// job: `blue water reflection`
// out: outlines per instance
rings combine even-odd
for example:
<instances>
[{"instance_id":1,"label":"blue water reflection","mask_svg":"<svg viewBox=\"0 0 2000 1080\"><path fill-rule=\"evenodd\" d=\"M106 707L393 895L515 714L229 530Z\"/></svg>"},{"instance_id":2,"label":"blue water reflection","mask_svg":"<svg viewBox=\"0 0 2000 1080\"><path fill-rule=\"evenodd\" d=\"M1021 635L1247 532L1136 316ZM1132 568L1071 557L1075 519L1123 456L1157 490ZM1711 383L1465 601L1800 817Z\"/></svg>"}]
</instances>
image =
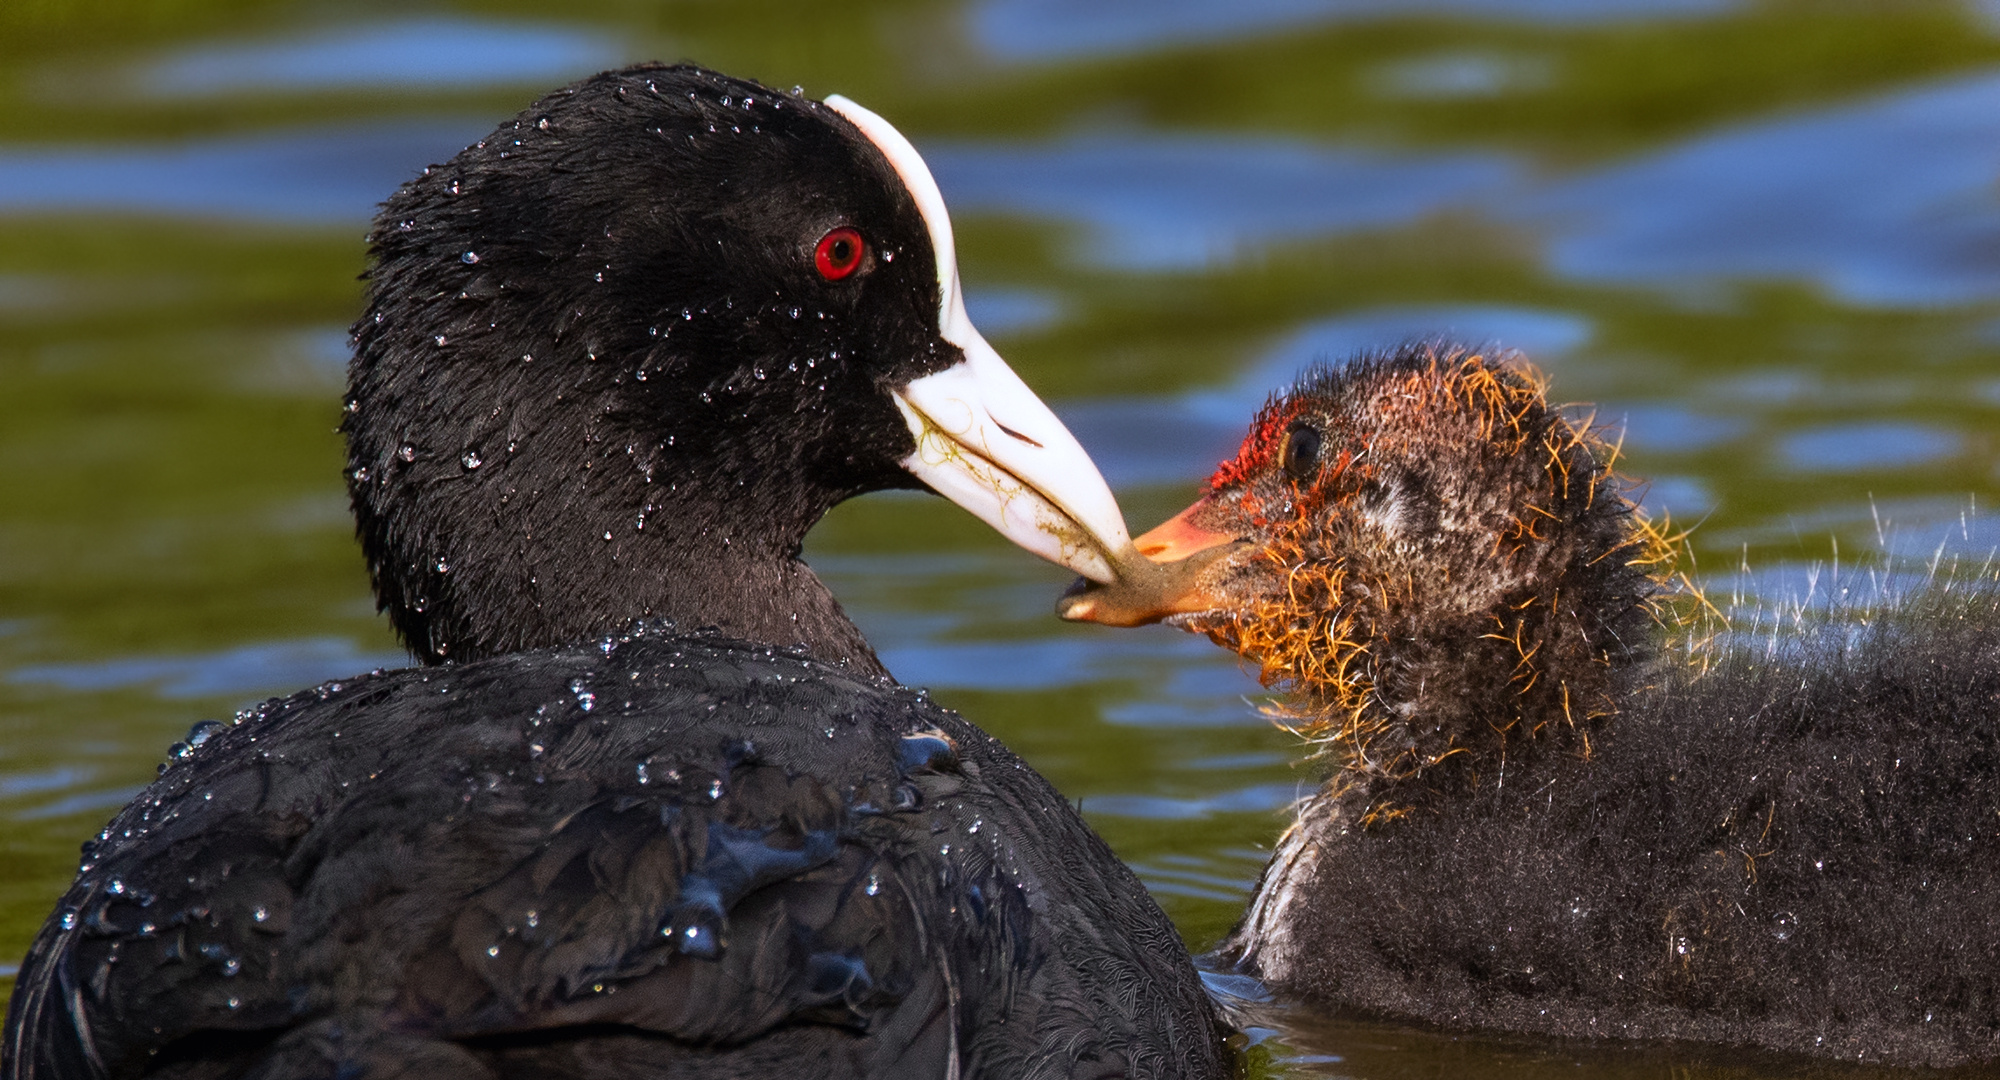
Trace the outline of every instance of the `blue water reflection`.
<instances>
[{"instance_id":1,"label":"blue water reflection","mask_svg":"<svg viewBox=\"0 0 2000 1080\"><path fill-rule=\"evenodd\" d=\"M1063 316L1061 301L1049 293L1027 289L1011 289L968 286L965 298L968 313L974 323L988 336L1035 332L1048 329Z\"/></svg>"},{"instance_id":2,"label":"blue water reflection","mask_svg":"<svg viewBox=\"0 0 2000 1080\"><path fill-rule=\"evenodd\" d=\"M14 669L6 678L22 685L41 685L69 691L96 692L144 686L165 699L188 699L224 696L253 700L374 669L409 666L407 653L363 651L344 638L315 638L298 641L261 643L207 654L121 658L95 662L30 665Z\"/></svg>"},{"instance_id":3,"label":"blue water reflection","mask_svg":"<svg viewBox=\"0 0 2000 1080\"><path fill-rule=\"evenodd\" d=\"M1133 865L1151 893L1237 905L1250 892L1263 865L1265 852L1252 850L1224 853L1235 856L1226 868L1238 871L1232 874L1218 872L1218 860L1181 855L1169 855L1138 861ZM1101 799L1090 803L1087 808L1091 814L1116 812L1100 809Z\"/></svg>"},{"instance_id":4,"label":"blue water reflection","mask_svg":"<svg viewBox=\"0 0 2000 1080\"><path fill-rule=\"evenodd\" d=\"M1908 564L1902 569L1926 572L1934 559L1960 563L1972 569L2000 561L2000 516L1977 498L1951 497L1860 498L1836 501L1779 520L1719 531L1710 538L1710 547L1725 549L1735 545L1778 544L1834 535L1863 535L1869 542L1859 550L1843 546L1850 564L1868 560L1878 551ZM1753 565L1745 591L1767 597L1787 597L1802 593L1801 585L1832 560L1822 558L1786 564Z\"/></svg>"},{"instance_id":5,"label":"blue water reflection","mask_svg":"<svg viewBox=\"0 0 2000 1080\"><path fill-rule=\"evenodd\" d=\"M1205 478L1219 461L1231 455L1251 416L1273 391L1290 384L1300 373L1315 364L1337 364L1361 352L1388 349L1408 342L1446 339L1503 350L1521 350L1546 367L1590 341L1592 328L1583 316L1563 312L1478 305L1436 306L1397 305L1328 317L1297 328L1223 383L1168 397L1123 396L1118 398L1064 403L1058 409L1115 487L1188 482Z\"/></svg>"},{"instance_id":6,"label":"blue water reflection","mask_svg":"<svg viewBox=\"0 0 2000 1080\"><path fill-rule=\"evenodd\" d=\"M1086 5L1060 0L986 0L975 7L969 18L975 41L986 53L1005 60L1028 61L1133 51L1189 42L1245 36L1291 26L1412 14L1453 15L1487 19L1544 22L1592 22L1613 19L1710 15L1734 7L1734 0L1098 0Z\"/></svg>"},{"instance_id":7,"label":"blue water reflection","mask_svg":"<svg viewBox=\"0 0 2000 1080\"><path fill-rule=\"evenodd\" d=\"M1699 452L1742 436L1750 430L1750 423L1742 417L1715 415L1684 406L1666 403L1620 406L1615 413L1599 413L1598 421L1617 424L1625 448L1676 454Z\"/></svg>"},{"instance_id":8,"label":"blue water reflection","mask_svg":"<svg viewBox=\"0 0 2000 1080\"><path fill-rule=\"evenodd\" d=\"M1201 796L1175 797L1152 795L1125 795L1099 796L1090 800L1088 808L1092 813L1163 820L1188 820L1204 818L1221 813L1268 812L1282 809L1309 792L1312 784L1297 784L1262 784L1242 789Z\"/></svg>"},{"instance_id":9,"label":"blue water reflection","mask_svg":"<svg viewBox=\"0 0 2000 1080\"><path fill-rule=\"evenodd\" d=\"M1842 472L1904 468L1929 463L1956 453L1961 445L1954 434L1926 425L1903 422L1872 422L1815 428L1789 436L1780 444L1780 459L1791 469L1813 472Z\"/></svg>"},{"instance_id":10,"label":"blue water reflection","mask_svg":"<svg viewBox=\"0 0 2000 1080\"><path fill-rule=\"evenodd\" d=\"M111 148L21 148L0 153L0 212L103 211L218 218L309 225L357 225L367 222L380 200L427 165L442 161L492 129L490 120L436 120L331 127L150 146Z\"/></svg>"},{"instance_id":11,"label":"blue water reflection","mask_svg":"<svg viewBox=\"0 0 2000 1080\"><path fill-rule=\"evenodd\" d=\"M1359 229L1408 223L1442 210L1489 198L1517 181L1517 168L1502 156L1482 154L1388 154L1287 140L1177 137L1117 132L1080 135L1044 144L928 143L922 148L954 213L997 212L1076 223L1089 228L1072 253L1087 263L1125 269L1160 270L1197 267L1234 258L1264 245Z\"/></svg>"},{"instance_id":12,"label":"blue water reflection","mask_svg":"<svg viewBox=\"0 0 2000 1080\"><path fill-rule=\"evenodd\" d=\"M1238 378L1230 399L1211 394L1205 398L1215 410L1231 409L1238 419L1245 415L1240 407L1246 395L1283 385L1309 365L1339 362L1360 352L1386 349L1410 341L1449 340L1488 349L1522 351L1543 367L1553 366L1590 341L1594 332L1589 319L1580 313L1487 305L1396 305L1348 313L1308 323L1280 343Z\"/></svg>"},{"instance_id":13,"label":"blue water reflection","mask_svg":"<svg viewBox=\"0 0 2000 1080\"><path fill-rule=\"evenodd\" d=\"M1819 112L1767 121L1695 139L1670 150L1557 186L1529 201L1528 208L1562 224L1550 254L1554 269L1580 278L1667 282L1692 275L1813 280L1854 303L1934 304L2000 296L2000 194L1993 186L2000 169L2000 75L1986 74Z\"/></svg>"},{"instance_id":14,"label":"blue water reflection","mask_svg":"<svg viewBox=\"0 0 2000 1080\"><path fill-rule=\"evenodd\" d=\"M624 50L607 37L558 23L502 23L459 18L420 18L352 27L326 27L273 40L196 46L142 67L134 80L141 93L158 98L201 97L251 91L314 92L371 89L449 88L455 90L497 85L549 86L616 65L627 58Z\"/></svg>"}]
</instances>

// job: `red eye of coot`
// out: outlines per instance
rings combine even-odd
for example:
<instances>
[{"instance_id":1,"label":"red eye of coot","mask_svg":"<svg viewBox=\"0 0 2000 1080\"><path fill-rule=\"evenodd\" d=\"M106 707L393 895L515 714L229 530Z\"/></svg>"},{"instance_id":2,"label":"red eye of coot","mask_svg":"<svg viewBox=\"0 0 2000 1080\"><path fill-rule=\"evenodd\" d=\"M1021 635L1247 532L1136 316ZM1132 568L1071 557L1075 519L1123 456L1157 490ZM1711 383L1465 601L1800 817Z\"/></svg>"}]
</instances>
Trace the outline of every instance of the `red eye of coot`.
<instances>
[{"instance_id":1,"label":"red eye of coot","mask_svg":"<svg viewBox=\"0 0 2000 1080\"><path fill-rule=\"evenodd\" d=\"M815 250L814 259L817 272L827 281L839 281L851 275L861 266L865 252L865 243L860 233L853 228L843 227L832 230L819 240Z\"/></svg>"}]
</instances>

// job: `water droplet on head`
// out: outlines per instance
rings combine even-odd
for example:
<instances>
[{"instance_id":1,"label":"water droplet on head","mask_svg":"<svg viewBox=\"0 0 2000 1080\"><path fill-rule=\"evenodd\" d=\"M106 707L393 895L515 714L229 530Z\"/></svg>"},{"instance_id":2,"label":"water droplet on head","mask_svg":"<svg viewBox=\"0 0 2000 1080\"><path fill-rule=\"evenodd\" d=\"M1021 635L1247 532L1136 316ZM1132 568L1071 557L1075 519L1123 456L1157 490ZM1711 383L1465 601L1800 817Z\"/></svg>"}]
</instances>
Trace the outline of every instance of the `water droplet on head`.
<instances>
[{"instance_id":1,"label":"water droplet on head","mask_svg":"<svg viewBox=\"0 0 2000 1080\"><path fill-rule=\"evenodd\" d=\"M263 923L268 921L269 913L267 908L261 905L255 907L252 912L253 921L257 923Z\"/></svg>"},{"instance_id":2,"label":"water droplet on head","mask_svg":"<svg viewBox=\"0 0 2000 1080\"><path fill-rule=\"evenodd\" d=\"M641 785L648 785L650 781L647 762L639 761L636 767L636 774L637 782Z\"/></svg>"},{"instance_id":3,"label":"water droplet on head","mask_svg":"<svg viewBox=\"0 0 2000 1080\"><path fill-rule=\"evenodd\" d=\"M708 795L711 800L718 800L723 796L724 790L724 785L722 779L718 778L712 781L708 789Z\"/></svg>"},{"instance_id":4,"label":"water droplet on head","mask_svg":"<svg viewBox=\"0 0 2000 1080\"><path fill-rule=\"evenodd\" d=\"M480 257L475 251L467 250L460 257L460 261L465 264L475 264L480 261Z\"/></svg>"},{"instance_id":5,"label":"water droplet on head","mask_svg":"<svg viewBox=\"0 0 2000 1080\"><path fill-rule=\"evenodd\" d=\"M864 890L867 895L872 897L879 894L881 886L879 874L878 872L871 871L868 877L867 883Z\"/></svg>"},{"instance_id":6,"label":"water droplet on head","mask_svg":"<svg viewBox=\"0 0 2000 1080\"><path fill-rule=\"evenodd\" d=\"M401 461L407 463L413 462L416 456L416 450L413 445L405 444L398 449L397 456Z\"/></svg>"},{"instance_id":7,"label":"water droplet on head","mask_svg":"<svg viewBox=\"0 0 2000 1080\"><path fill-rule=\"evenodd\" d=\"M498 958L500 951L498 944L487 947L486 954L489 958Z\"/></svg>"},{"instance_id":8,"label":"water droplet on head","mask_svg":"<svg viewBox=\"0 0 2000 1080\"><path fill-rule=\"evenodd\" d=\"M480 453L475 449L467 449L461 457L462 467L469 471L479 469L483 463Z\"/></svg>"},{"instance_id":9,"label":"water droplet on head","mask_svg":"<svg viewBox=\"0 0 2000 1080\"><path fill-rule=\"evenodd\" d=\"M428 601L427 597L421 596L416 596L410 602L410 606L412 610L420 614L426 612L428 607Z\"/></svg>"}]
</instances>

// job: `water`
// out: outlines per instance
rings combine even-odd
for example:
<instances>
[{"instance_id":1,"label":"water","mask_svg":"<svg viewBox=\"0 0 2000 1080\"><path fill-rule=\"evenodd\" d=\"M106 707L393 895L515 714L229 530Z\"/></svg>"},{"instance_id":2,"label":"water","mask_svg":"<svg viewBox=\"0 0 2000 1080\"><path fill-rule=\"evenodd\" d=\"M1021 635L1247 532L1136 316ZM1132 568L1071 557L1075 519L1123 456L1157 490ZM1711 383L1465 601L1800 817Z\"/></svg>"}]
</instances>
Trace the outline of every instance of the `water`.
<instances>
[{"instance_id":1,"label":"water","mask_svg":"<svg viewBox=\"0 0 2000 1080\"><path fill-rule=\"evenodd\" d=\"M1991 7L1919 2L1835 10L1702 0L1100 2L1080 10L1039 0L836 6L782 18L700 4L561 22L474 0L444 15L259 1L155 6L0 3L0 478L0 983L74 871L78 844L142 786L190 726L281 691L404 659L372 606L345 514L337 423L345 326L357 313L362 230L374 202L564 79L628 59L693 57L777 85L848 94L898 123L930 157L955 215L973 317L1096 455L1139 529L1181 507L1263 397L1305 364L1432 333L1527 350L1552 372L1555 392L1627 427L1626 467L1650 480L1646 503L1693 523L1701 565L1765 589L1799 579L1814 561L1881 546L1918 559L1942 546L1983 556L2000 538L2000 18ZM1253 708L1257 685L1208 644L1170 631L1068 627L1049 616L1066 574L1034 562L940 499L891 494L843 506L813 534L808 553L897 673L990 728L1059 785L1142 876L1197 949L1229 928L1308 769ZM1260 1061L1288 1077L1787 1076L1788 1066L1732 1055L1547 1046L1331 1020L1245 1000Z\"/></svg>"}]
</instances>

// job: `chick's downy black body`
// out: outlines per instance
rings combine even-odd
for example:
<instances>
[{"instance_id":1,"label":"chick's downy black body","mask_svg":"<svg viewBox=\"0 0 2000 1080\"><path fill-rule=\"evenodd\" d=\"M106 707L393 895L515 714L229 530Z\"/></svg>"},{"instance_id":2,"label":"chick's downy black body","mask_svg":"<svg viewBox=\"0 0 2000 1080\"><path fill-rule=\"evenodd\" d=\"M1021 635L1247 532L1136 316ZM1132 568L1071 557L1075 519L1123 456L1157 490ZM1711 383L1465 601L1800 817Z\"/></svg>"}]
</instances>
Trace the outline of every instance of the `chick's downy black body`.
<instances>
[{"instance_id":1,"label":"chick's downy black body","mask_svg":"<svg viewBox=\"0 0 2000 1080\"><path fill-rule=\"evenodd\" d=\"M1897 601L1865 624L1716 644L1705 673L1665 659L1621 679L1620 708L1584 756L1578 746L1486 767L1480 781L1391 821L1360 826L1369 806L1360 791L1313 798L1280 844L1249 915L1220 953L1291 992L1345 1009L1454 1027L1590 1038L1697 1040L1878 1064L1987 1068L2000 1059L2000 586L1988 578Z\"/></svg>"},{"instance_id":2,"label":"chick's downy black body","mask_svg":"<svg viewBox=\"0 0 2000 1080\"><path fill-rule=\"evenodd\" d=\"M231 728L206 727L101 835L20 969L0 1071L7 1080L144 1077L1003 1077L1216 1076L1223 1067L1218 1026L1184 948L1142 886L1044 780L969 722L896 685L798 553L806 529L842 498L885 487L930 483L1029 548L1104 577L1129 542L1095 467L966 321L943 202L916 152L885 121L839 98L820 103L695 68L646 65L560 89L385 203L346 402L350 494L380 606L427 667L359 677L265 704Z\"/></svg>"},{"instance_id":3,"label":"chick's downy black body","mask_svg":"<svg viewBox=\"0 0 2000 1080\"><path fill-rule=\"evenodd\" d=\"M1990 569L1853 608L1802 609L1752 627L1695 619L1697 598L1665 573L1672 547L1630 504L1605 443L1545 401L1538 380L1519 363L1434 344L1311 373L1265 408L1236 458L1219 469L1200 502L1138 544L1191 557L1164 569L1183 576L1141 598L1150 610L1244 653L1284 695L1285 723L1309 736L1326 774L1279 840L1246 915L1217 957L1319 1007L1443 1026L1584 1038L1695 1040L1880 1064L1970 1067L2000 1063L2000 587ZM1131 605L1115 588L1071 598L1085 617Z\"/></svg>"}]
</instances>

